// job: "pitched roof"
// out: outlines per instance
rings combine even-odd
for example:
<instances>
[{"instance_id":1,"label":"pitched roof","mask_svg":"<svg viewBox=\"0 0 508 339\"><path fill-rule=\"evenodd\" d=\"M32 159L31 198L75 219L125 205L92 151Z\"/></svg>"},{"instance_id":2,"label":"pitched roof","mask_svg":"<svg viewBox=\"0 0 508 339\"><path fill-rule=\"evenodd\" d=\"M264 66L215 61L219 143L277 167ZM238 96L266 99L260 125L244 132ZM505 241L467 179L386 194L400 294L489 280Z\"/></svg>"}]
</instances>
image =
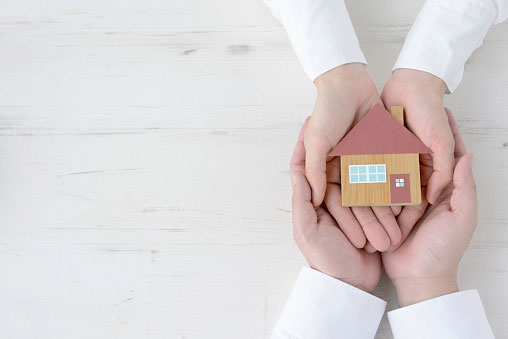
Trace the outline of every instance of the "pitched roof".
<instances>
[{"instance_id":1,"label":"pitched roof","mask_svg":"<svg viewBox=\"0 0 508 339\"><path fill-rule=\"evenodd\" d=\"M431 153L431 150L426 146L411 132L400 123L387 111L380 104L376 104L352 129L335 147L331 152L329 156L350 155L373 154L391 154L414 153Z\"/></svg>"}]
</instances>

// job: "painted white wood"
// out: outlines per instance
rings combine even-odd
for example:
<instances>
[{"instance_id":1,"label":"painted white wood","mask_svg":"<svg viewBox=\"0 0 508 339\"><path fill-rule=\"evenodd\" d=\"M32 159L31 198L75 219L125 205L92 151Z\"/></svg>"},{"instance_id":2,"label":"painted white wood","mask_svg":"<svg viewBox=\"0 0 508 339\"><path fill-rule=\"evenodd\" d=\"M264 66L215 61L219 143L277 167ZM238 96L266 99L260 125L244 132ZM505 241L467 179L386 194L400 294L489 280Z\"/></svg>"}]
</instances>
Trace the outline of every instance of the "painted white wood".
<instances>
[{"instance_id":1,"label":"painted white wood","mask_svg":"<svg viewBox=\"0 0 508 339\"><path fill-rule=\"evenodd\" d=\"M311 112L315 92L296 60L283 30L260 0L237 1L227 0L63 1L1 0L0 21L0 338L263 338L269 335L304 261L292 240L288 160L301 122ZM508 337L508 215L506 194L508 187L508 23L493 27L484 45L469 61L462 86L446 100L455 112L470 151L475 155L480 205L480 225L461 264L460 281L462 288L478 288L497 338ZM347 2L376 84L381 88L422 1L349 1ZM396 306L394 291L385 277L375 294L390 300L390 309ZM384 319L376 338L392 338Z\"/></svg>"}]
</instances>

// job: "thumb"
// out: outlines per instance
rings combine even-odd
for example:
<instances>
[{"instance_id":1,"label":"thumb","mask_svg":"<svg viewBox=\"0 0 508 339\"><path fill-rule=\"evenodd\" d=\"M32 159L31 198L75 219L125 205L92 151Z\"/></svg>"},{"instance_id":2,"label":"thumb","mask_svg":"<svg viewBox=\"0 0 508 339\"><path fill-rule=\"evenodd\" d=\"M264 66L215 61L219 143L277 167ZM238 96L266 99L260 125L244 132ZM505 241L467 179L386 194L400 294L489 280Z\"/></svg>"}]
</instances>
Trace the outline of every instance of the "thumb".
<instances>
[{"instance_id":1,"label":"thumb","mask_svg":"<svg viewBox=\"0 0 508 339\"><path fill-rule=\"evenodd\" d=\"M473 219L476 220L477 216L477 207L476 186L472 172L472 160L473 158L471 154L466 154L460 158L456 165L454 172L453 179L454 188L452 194L450 204L452 212L463 220L469 220Z\"/></svg>"},{"instance_id":2,"label":"thumb","mask_svg":"<svg viewBox=\"0 0 508 339\"><path fill-rule=\"evenodd\" d=\"M433 164L433 171L427 183L427 199L432 204L436 202L441 193L449 184L452 179L454 168L454 140L451 131L447 131L445 136L441 137L431 145Z\"/></svg>"},{"instance_id":3,"label":"thumb","mask_svg":"<svg viewBox=\"0 0 508 339\"><path fill-rule=\"evenodd\" d=\"M311 120L305 134L304 141L306 153L305 154L305 173L310 185L312 189L312 201L314 206L319 206L323 201L325 195L327 183L326 176L326 165L327 157L332 147L327 140L312 127L312 120Z\"/></svg>"}]
</instances>

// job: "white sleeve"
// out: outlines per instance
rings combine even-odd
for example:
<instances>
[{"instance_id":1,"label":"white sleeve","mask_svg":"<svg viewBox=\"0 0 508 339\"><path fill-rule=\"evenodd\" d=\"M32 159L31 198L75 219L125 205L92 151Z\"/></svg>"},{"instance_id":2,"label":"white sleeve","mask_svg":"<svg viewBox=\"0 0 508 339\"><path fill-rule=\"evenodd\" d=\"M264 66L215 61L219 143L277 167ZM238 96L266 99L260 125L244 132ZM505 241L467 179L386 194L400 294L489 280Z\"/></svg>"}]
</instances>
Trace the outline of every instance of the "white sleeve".
<instances>
[{"instance_id":1,"label":"white sleeve","mask_svg":"<svg viewBox=\"0 0 508 339\"><path fill-rule=\"evenodd\" d=\"M453 92L457 87L462 79L465 64L475 49L481 46L486 33L492 25L505 20L508 16L508 0L427 0L419 14L408 35L393 69L406 68L421 70L435 75L440 78L446 83L449 92Z\"/></svg>"},{"instance_id":2,"label":"white sleeve","mask_svg":"<svg viewBox=\"0 0 508 339\"><path fill-rule=\"evenodd\" d=\"M362 52L347 10L343 0L263 0L271 9L273 14L284 26L298 58L308 76L312 81L321 74L335 67L348 63L354 62L367 63Z\"/></svg>"},{"instance_id":3,"label":"white sleeve","mask_svg":"<svg viewBox=\"0 0 508 339\"><path fill-rule=\"evenodd\" d=\"M341 338L372 339L375 335L386 306L386 302L366 292L320 272L309 268L303 268L272 334L272 339L316 339Z\"/></svg>"},{"instance_id":4,"label":"white sleeve","mask_svg":"<svg viewBox=\"0 0 508 339\"><path fill-rule=\"evenodd\" d=\"M388 317L391 327L394 339L433 339L437 338L458 339L476 339L480 338L485 339L494 338L493 334L484 311L480 297L476 290L468 290L442 296L395 310L388 313Z\"/></svg>"}]
</instances>

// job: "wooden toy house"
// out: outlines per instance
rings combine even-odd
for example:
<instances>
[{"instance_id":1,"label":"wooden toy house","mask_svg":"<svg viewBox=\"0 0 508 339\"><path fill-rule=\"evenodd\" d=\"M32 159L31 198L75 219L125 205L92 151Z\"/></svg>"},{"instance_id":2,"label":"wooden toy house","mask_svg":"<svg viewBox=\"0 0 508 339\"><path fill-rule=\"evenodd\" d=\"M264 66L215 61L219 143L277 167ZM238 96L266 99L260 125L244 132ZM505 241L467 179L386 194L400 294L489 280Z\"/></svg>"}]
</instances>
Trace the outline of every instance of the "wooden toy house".
<instances>
[{"instance_id":1,"label":"wooden toy house","mask_svg":"<svg viewBox=\"0 0 508 339\"><path fill-rule=\"evenodd\" d=\"M430 149L423 144L418 138L403 125L403 111L401 106L391 107L392 115L381 105L377 104L367 113L335 147L329 155L334 156L340 156L341 174L342 206L346 207L351 206L376 206L415 205L421 203L421 191L419 161L419 154L430 153Z\"/></svg>"}]
</instances>

